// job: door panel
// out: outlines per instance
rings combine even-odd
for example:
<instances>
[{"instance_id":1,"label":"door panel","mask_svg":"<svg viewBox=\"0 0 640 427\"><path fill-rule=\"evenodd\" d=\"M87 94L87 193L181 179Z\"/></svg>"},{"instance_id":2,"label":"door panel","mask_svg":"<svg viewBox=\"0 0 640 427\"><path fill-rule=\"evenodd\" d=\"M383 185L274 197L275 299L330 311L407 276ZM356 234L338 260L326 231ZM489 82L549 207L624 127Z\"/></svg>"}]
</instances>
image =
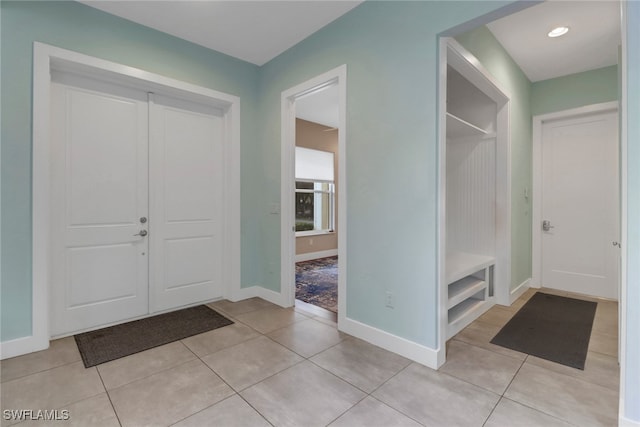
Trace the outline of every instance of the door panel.
<instances>
[{"instance_id":1,"label":"door panel","mask_svg":"<svg viewBox=\"0 0 640 427\"><path fill-rule=\"evenodd\" d=\"M543 219L549 220L553 228L542 232L543 285L547 287L596 296L617 299L618 281L618 249L611 244L618 240L619 223L618 120L615 112L584 117L547 122L542 126L543 178Z\"/></svg>"},{"instance_id":2,"label":"door panel","mask_svg":"<svg viewBox=\"0 0 640 427\"><path fill-rule=\"evenodd\" d=\"M221 262L223 238L222 234L223 166L222 146L224 127L221 111L215 108L162 96L155 96L151 104L151 148L150 155L152 195L151 221L153 225L150 236L153 256L151 260L151 280L153 292L152 312L181 306L222 296L222 267Z\"/></svg>"},{"instance_id":3,"label":"door panel","mask_svg":"<svg viewBox=\"0 0 640 427\"><path fill-rule=\"evenodd\" d=\"M148 288L147 239L135 235L143 228L138 219L147 215L148 205L148 110L145 93L66 74L54 74L51 99L52 173L52 336L61 335L146 314L148 310Z\"/></svg>"}]
</instances>

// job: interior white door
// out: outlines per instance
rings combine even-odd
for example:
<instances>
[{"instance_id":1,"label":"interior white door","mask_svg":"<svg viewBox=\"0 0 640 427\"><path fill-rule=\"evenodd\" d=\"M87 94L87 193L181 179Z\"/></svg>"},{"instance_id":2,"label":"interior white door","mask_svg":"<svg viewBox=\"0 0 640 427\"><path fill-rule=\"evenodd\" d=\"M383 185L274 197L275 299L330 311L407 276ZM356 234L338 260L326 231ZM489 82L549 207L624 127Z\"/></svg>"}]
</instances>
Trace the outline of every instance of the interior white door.
<instances>
[{"instance_id":1,"label":"interior white door","mask_svg":"<svg viewBox=\"0 0 640 427\"><path fill-rule=\"evenodd\" d=\"M151 219L150 241L152 254L151 263L151 312L160 311L223 296L222 270L223 226L222 208L224 181L223 146L224 120L223 112L213 107L164 96L154 95L150 103L150 147Z\"/></svg>"},{"instance_id":2,"label":"interior white door","mask_svg":"<svg viewBox=\"0 0 640 427\"><path fill-rule=\"evenodd\" d=\"M545 287L613 299L618 299L618 269L619 249L612 244L619 241L619 199L618 116L616 112L608 112L580 117L546 122L542 124L542 152L543 172L542 219L548 221L548 230L542 230L542 283Z\"/></svg>"},{"instance_id":3,"label":"interior white door","mask_svg":"<svg viewBox=\"0 0 640 427\"><path fill-rule=\"evenodd\" d=\"M148 106L147 93L68 74L54 74L51 95L52 239L51 332L52 336L88 329L148 313L148 240L139 233L147 227L140 219L147 216L148 204Z\"/></svg>"}]
</instances>

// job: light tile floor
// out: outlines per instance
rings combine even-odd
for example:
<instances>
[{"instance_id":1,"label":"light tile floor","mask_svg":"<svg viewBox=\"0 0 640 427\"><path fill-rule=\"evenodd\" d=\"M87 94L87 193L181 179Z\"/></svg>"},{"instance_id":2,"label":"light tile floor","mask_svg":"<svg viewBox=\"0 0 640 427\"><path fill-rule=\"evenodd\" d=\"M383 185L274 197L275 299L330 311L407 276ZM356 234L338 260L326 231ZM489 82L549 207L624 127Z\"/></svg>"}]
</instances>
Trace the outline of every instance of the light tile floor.
<instances>
[{"instance_id":1,"label":"light tile floor","mask_svg":"<svg viewBox=\"0 0 640 427\"><path fill-rule=\"evenodd\" d=\"M511 307L496 306L448 342L447 362L438 372L337 331L335 324L314 312L301 309L282 309L260 299L252 299L236 303L221 300L210 305L233 320L235 324L88 369L83 366L73 338L56 339L48 350L1 361L1 409L68 409L71 420L54 422L28 421L17 424L21 427L50 425L69 426L150 426L155 425L196 426L452 426L617 426L619 371L617 361L617 304L599 300L585 371L577 370L490 344L490 340L532 294L530 289ZM2 426L14 424L3 417Z\"/></svg>"}]
</instances>

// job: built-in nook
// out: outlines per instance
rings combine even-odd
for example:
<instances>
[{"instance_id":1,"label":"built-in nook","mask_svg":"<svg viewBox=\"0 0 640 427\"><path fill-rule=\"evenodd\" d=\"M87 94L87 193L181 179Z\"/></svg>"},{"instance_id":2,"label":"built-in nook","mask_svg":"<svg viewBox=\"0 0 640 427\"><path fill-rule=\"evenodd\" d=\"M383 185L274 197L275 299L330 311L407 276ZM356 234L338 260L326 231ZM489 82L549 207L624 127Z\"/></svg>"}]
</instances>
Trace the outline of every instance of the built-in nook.
<instances>
[{"instance_id":1,"label":"built-in nook","mask_svg":"<svg viewBox=\"0 0 640 427\"><path fill-rule=\"evenodd\" d=\"M441 148L444 155L442 179L444 183L444 244L445 248L443 293L446 297L447 322L446 331L447 339L452 337L496 303L498 286L508 298L510 254L496 250L508 242L503 239L510 234L498 221L498 217L506 218L506 204L500 202L508 197L499 181L506 182L508 168L506 152L508 141L506 130L508 96L492 81L488 73L478 66L474 58L455 41L448 40L446 46L446 133Z\"/></svg>"}]
</instances>

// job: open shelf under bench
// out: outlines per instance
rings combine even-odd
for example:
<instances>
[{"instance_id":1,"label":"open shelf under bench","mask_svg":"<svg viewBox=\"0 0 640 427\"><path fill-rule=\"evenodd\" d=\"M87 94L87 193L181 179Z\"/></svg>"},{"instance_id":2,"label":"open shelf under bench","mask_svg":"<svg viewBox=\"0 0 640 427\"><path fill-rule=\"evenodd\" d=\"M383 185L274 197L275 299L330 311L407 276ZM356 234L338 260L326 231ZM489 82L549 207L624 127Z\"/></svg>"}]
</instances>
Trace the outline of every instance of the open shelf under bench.
<instances>
[{"instance_id":1,"label":"open shelf under bench","mask_svg":"<svg viewBox=\"0 0 640 427\"><path fill-rule=\"evenodd\" d=\"M487 310L490 306L490 302L493 274L494 257L460 252L452 252L447 254L446 263L446 277L448 292L448 318L447 339L452 337Z\"/></svg>"}]
</instances>

